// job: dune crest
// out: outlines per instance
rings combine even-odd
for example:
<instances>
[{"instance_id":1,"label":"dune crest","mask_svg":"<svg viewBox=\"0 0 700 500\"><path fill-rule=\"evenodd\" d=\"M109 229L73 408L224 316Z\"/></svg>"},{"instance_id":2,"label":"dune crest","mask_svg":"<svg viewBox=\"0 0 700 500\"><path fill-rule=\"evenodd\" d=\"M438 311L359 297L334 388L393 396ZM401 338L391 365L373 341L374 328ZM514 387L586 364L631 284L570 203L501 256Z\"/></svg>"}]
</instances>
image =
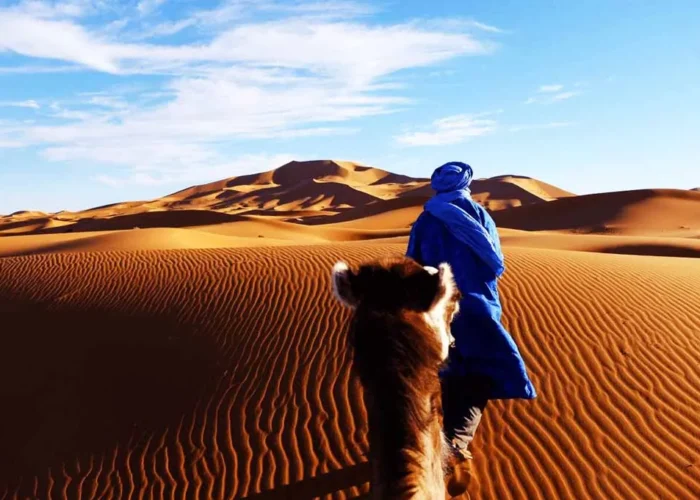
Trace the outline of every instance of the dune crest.
<instances>
[{"instance_id":1,"label":"dune crest","mask_svg":"<svg viewBox=\"0 0 700 500\"><path fill-rule=\"evenodd\" d=\"M36 212L22 212L0 218L0 235L19 234L39 234L123 230L135 227L186 227L234 221L236 216L245 215L267 216L310 225L345 222L386 213L382 227L386 229L391 217L388 212L401 208L413 207L416 213L433 193L428 179L411 177L346 161L319 160L299 162L294 161L269 171L229 178L187 188L153 200L121 202L80 211L51 214ZM535 179L516 176L502 176L491 179L476 179L472 186L474 199L492 211L553 200L572 194ZM407 228L405 209L392 229Z\"/></svg>"},{"instance_id":2,"label":"dune crest","mask_svg":"<svg viewBox=\"0 0 700 500\"><path fill-rule=\"evenodd\" d=\"M662 189L648 189L587 195L563 198L544 203L514 208L494 213L494 219L500 227L533 231L571 231L583 233L602 233L631 235L693 237L700 235L700 193L690 191Z\"/></svg>"}]
</instances>

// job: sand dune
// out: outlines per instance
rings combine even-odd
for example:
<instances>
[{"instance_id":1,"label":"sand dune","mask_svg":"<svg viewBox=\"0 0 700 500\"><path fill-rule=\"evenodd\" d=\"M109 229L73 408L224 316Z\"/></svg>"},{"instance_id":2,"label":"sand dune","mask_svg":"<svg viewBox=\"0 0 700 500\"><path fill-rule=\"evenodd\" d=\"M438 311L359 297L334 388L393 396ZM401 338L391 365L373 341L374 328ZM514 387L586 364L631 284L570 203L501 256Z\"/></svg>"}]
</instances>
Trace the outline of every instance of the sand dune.
<instances>
[{"instance_id":1,"label":"sand dune","mask_svg":"<svg viewBox=\"0 0 700 500\"><path fill-rule=\"evenodd\" d=\"M8 218L11 218L17 220L29 218L34 218L45 217L49 214L39 211L21 210L9 214Z\"/></svg>"},{"instance_id":2,"label":"sand dune","mask_svg":"<svg viewBox=\"0 0 700 500\"><path fill-rule=\"evenodd\" d=\"M60 227L72 224L71 222L62 221L52 217L41 216L29 216L25 218L15 219L11 217L0 219L0 235L24 234L33 233L42 233L40 232L55 230Z\"/></svg>"},{"instance_id":3,"label":"sand dune","mask_svg":"<svg viewBox=\"0 0 700 500\"><path fill-rule=\"evenodd\" d=\"M539 180L524 176L512 175L505 175L503 176L497 176L482 182L499 182L505 184L511 184L517 186L544 201L550 201L556 199L577 196L568 191L562 189L558 187Z\"/></svg>"},{"instance_id":4,"label":"sand dune","mask_svg":"<svg viewBox=\"0 0 700 500\"><path fill-rule=\"evenodd\" d=\"M66 234L34 234L0 238L0 257L18 256L45 253L162 250L253 247L267 246L298 245L320 243L392 239L408 236L408 229L393 229L393 214L389 214L390 220L382 225L383 214L378 216L375 223L370 217L366 226L360 225L331 224L318 228L312 228L264 217L242 216L236 218L237 222L233 222L178 228L167 227L137 228L124 230L75 232Z\"/></svg>"},{"instance_id":5,"label":"sand dune","mask_svg":"<svg viewBox=\"0 0 700 500\"><path fill-rule=\"evenodd\" d=\"M381 191L376 184L392 174L382 170L346 162L323 160L304 162L291 162L271 171L231 178L208 184L191 187L163 198L169 204L177 204L180 208L191 204L216 210L243 209L271 209L275 208L283 210L297 209L306 210L310 208L321 210L341 205L358 206L377 200L377 196L365 191L370 190ZM384 193L393 196L394 191L382 187ZM410 183L414 180L406 177L406 181ZM397 184L394 189L401 191Z\"/></svg>"},{"instance_id":6,"label":"sand dune","mask_svg":"<svg viewBox=\"0 0 700 500\"><path fill-rule=\"evenodd\" d=\"M291 210L321 210L345 207L361 206L377 200L376 197L358 190L344 183L328 181L322 182L311 179L297 182L291 186L265 188L251 193L241 193L229 191L219 196L220 201L212 206L213 209L224 209L232 206L249 208Z\"/></svg>"},{"instance_id":7,"label":"sand dune","mask_svg":"<svg viewBox=\"0 0 700 500\"><path fill-rule=\"evenodd\" d=\"M526 177L509 175L496 177L489 179L481 179L473 182L471 187L473 199L492 211L520 206L574 196L573 194L541 181Z\"/></svg>"},{"instance_id":8,"label":"sand dune","mask_svg":"<svg viewBox=\"0 0 700 500\"><path fill-rule=\"evenodd\" d=\"M0 393L4 411L0 428L0 498L226 498L268 500L320 498L363 498L368 484L366 417L358 384L350 375L344 334L347 314L330 296L329 271L337 258L355 261L404 252L411 225L432 193L428 182L347 161L292 162L274 170L194 186L157 199L111 204L79 212L18 212L0 218ZM476 441L478 478L472 498L621 499L698 499L700 482L700 193L689 190L649 190L577 196L541 181L519 176L502 176L473 181L473 197L494 213L507 255L507 272L501 284L506 323L521 347L540 395L534 402L499 402L491 406Z\"/></svg>"},{"instance_id":9,"label":"sand dune","mask_svg":"<svg viewBox=\"0 0 700 500\"><path fill-rule=\"evenodd\" d=\"M289 241L271 238L263 239L257 237L215 234L210 231L200 231L192 229L168 228L153 228L149 229L135 229L123 231L109 231L74 233L66 235L60 234L19 236L11 238L0 238L0 257L60 252L93 252L188 249L251 247L273 245L288 245Z\"/></svg>"},{"instance_id":10,"label":"sand dune","mask_svg":"<svg viewBox=\"0 0 700 500\"><path fill-rule=\"evenodd\" d=\"M700 234L700 193L680 190L639 190L572 197L495 212L494 218L500 227L528 230L559 230L589 233L606 233L692 237Z\"/></svg>"},{"instance_id":11,"label":"sand dune","mask_svg":"<svg viewBox=\"0 0 700 500\"><path fill-rule=\"evenodd\" d=\"M688 238L600 235L565 234L552 232L534 232L506 229L499 229L503 246L510 247L537 248L617 254L700 258L700 240Z\"/></svg>"},{"instance_id":12,"label":"sand dune","mask_svg":"<svg viewBox=\"0 0 700 500\"><path fill-rule=\"evenodd\" d=\"M575 196L574 194L539 180L528 177L509 175L490 178L476 179L471 184L472 197L478 202L490 210L500 210L506 208L553 200L560 198ZM406 192L402 195L429 197L434 194L427 180L419 184L415 189Z\"/></svg>"},{"instance_id":13,"label":"sand dune","mask_svg":"<svg viewBox=\"0 0 700 500\"><path fill-rule=\"evenodd\" d=\"M343 333L347 314L331 297L328 271L337 257L355 261L403 251L404 246L361 243L334 246L166 251L61 253L0 259L0 308L4 328L0 340L0 392L5 410L0 433L0 490L10 497L69 498L353 498L367 489L365 413L356 381L350 377ZM700 265L694 260L514 248L507 251L509 267L502 285L506 323L521 347L541 396L534 402L499 402L491 407L476 442L478 481L472 492L475 498L695 499L700 488L700 436L697 432L700 397Z\"/></svg>"},{"instance_id":14,"label":"sand dune","mask_svg":"<svg viewBox=\"0 0 700 500\"><path fill-rule=\"evenodd\" d=\"M371 219L367 225L349 226L342 224L329 224L318 227L310 227L262 216L242 216L241 221L237 222L196 227L198 230L220 234L249 238L268 238L285 240L288 244L313 243L336 241L341 242L363 240L374 240L380 238L392 238L400 236L408 236L409 228L384 227L380 224L373 225Z\"/></svg>"},{"instance_id":15,"label":"sand dune","mask_svg":"<svg viewBox=\"0 0 700 500\"><path fill-rule=\"evenodd\" d=\"M395 199L379 201L368 206L349 209L333 215L310 216L299 220L302 224L311 225L347 223L359 224L363 226L371 220L376 221L378 217L391 227L397 228L408 227L413 223L422 210L424 204L430 197L403 197Z\"/></svg>"},{"instance_id":16,"label":"sand dune","mask_svg":"<svg viewBox=\"0 0 700 500\"><path fill-rule=\"evenodd\" d=\"M0 257L27 255L42 253L129 250L160 250L214 248L228 248L314 244L319 243L361 241L407 243L410 225L419 214L420 208L410 206L381 212L365 218L313 226L300 225L264 216L240 216L233 222L178 228L156 228L29 235L0 238ZM552 249L585 252L636 255L700 258L700 239L603 235L584 235L550 232L534 232L501 228L501 243L506 247Z\"/></svg>"},{"instance_id":17,"label":"sand dune","mask_svg":"<svg viewBox=\"0 0 700 500\"><path fill-rule=\"evenodd\" d=\"M153 200L121 202L92 208L84 211L49 214L38 212L22 212L0 218L0 235L17 234L42 234L60 232L107 231L130 229L134 227L184 227L233 221L235 216L245 214L280 218L312 225L342 222L360 219L401 208L413 207L417 210L433 193L428 179L419 179L349 162L325 160L302 162L292 162L270 171L230 178L191 187ZM539 180L517 176L503 176L490 179L476 179L472 185L474 199L491 210L496 210L549 201L573 195ZM406 227L405 217L410 211L404 210L393 230ZM390 217L384 216L381 225L386 230Z\"/></svg>"}]
</instances>

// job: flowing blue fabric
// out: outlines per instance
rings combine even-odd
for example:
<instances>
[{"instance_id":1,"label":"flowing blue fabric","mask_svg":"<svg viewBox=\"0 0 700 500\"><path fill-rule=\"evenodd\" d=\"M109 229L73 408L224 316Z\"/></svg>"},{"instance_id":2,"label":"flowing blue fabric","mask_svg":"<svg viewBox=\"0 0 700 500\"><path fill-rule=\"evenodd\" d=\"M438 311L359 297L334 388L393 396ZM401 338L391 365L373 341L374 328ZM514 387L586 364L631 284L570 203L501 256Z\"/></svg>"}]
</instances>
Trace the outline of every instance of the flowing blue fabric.
<instances>
[{"instance_id":1,"label":"flowing blue fabric","mask_svg":"<svg viewBox=\"0 0 700 500\"><path fill-rule=\"evenodd\" d=\"M504 264L504 257L499 247L494 244L493 240L482 224L460 207L453 203L457 200L470 198L469 186L473 176L473 171L469 165L459 162L450 162L436 169L431 178L431 185L437 194L425 204L425 209L444 223L453 233L455 237L471 248L478 257L483 260L486 264L497 277L501 276L505 269Z\"/></svg>"},{"instance_id":2,"label":"flowing blue fabric","mask_svg":"<svg viewBox=\"0 0 700 500\"><path fill-rule=\"evenodd\" d=\"M501 324L502 309L496 283L505 266L496 225L486 210L471 199L469 188L473 169L464 163L450 162L437 169L431 179L431 185L437 193L426 205L424 210L412 227L406 255L422 264L435 267L444 262L450 263L463 298L460 303L460 312L452 324L452 332L457 344L451 351L447 371L463 375L472 374L486 376L492 381L489 399L536 398L536 391L529 377L522 357L512 337Z\"/></svg>"}]
</instances>

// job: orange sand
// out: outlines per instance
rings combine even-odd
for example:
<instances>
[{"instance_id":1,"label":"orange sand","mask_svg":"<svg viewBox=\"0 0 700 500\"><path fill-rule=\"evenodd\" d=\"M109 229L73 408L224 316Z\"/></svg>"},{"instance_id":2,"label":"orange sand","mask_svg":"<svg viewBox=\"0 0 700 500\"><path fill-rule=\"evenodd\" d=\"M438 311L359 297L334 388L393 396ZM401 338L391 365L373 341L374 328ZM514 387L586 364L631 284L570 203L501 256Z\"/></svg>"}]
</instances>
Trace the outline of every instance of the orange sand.
<instances>
[{"instance_id":1,"label":"orange sand","mask_svg":"<svg viewBox=\"0 0 700 500\"><path fill-rule=\"evenodd\" d=\"M425 182L343 162L312 162L192 188L157 200L124 203L77 213L22 213L0 218L0 400L4 411L0 428L0 498L360 498L368 489L366 421L358 384L350 375L344 335L347 313L331 297L329 272L336 259L355 261L404 252L408 230L428 194ZM700 194L687 191L642 191L577 197L539 181L510 176L480 181L482 193L500 221L508 268L501 285L506 324L520 346L539 393L537 401L494 402L474 443L478 478L471 491L474 499L542 498L553 499L697 499L700 488L700 259L700 241ZM221 200L238 200L219 210Z\"/></svg>"}]
</instances>

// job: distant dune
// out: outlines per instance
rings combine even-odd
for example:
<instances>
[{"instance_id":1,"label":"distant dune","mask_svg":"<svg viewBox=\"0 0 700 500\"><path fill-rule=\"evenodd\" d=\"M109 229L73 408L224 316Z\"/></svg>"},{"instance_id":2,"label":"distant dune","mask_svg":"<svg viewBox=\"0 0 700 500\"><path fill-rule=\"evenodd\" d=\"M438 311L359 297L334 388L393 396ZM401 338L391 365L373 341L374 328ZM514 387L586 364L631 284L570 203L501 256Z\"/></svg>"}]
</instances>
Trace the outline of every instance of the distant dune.
<instances>
[{"instance_id":1,"label":"distant dune","mask_svg":"<svg viewBox=\"0 0 700 500\"><path fill-rule=\"evenodd\" d=\"M700 235L700 193L680 190L638 190L571 197L534 205L519 207L494 213L494 218L500 227L537 231L544 230L558 230L591 233L605 233L680 236Z\"/></svg>"},{"instance_id":2,"label":"distant dune","mask_svg":"<svg viewBox=\"0 0 700 500\"><path fill-rule=\"evenodd\" d=\"M8 216L16 220L20 220L30 218L38 218L47 217L46 213L39 211L35 211L21 210L13 213Z\"/></svg>"},{"instance_id":3,"label":"distant dune","mask_svg":"<svg viewBox=\"0 0 700 500\"><path fill-rule=\"evenodd\" d=\"M90 252L180 249L228 248L256 246L256 240L251 238L242 238L231 235L224 236L210 232L176 228L152 228L148 229L135 229L127 231L108 231L75 233L70 235L34 235L11 238L0 238L0 256L19 255L27 255L39 253ZM288 244L287 241L265 240L264 245L279 244Z\"/></svg>"},{"instance_id":4,"label":"distant dune","mask_svg":"<svg viewBox=\"0 0 700 500\"><path fill-rule=\"evenodd\" d=\"M490 210L496 210L563 198L576 196L573 194L541 181L525 177L509 175L474 181L472 185L472 195L474 199Z\"/></svg>"},{"instance_id":5,"label":"distant dune","mask_svg":"<svg viewBox=\"0 0 700 500\"><path fill-rule=\"evenodd\" d=\"M322 160L303 162L292 162L270 171L230 178L188 188L154 200L124 202L97 207L79 212L62 212L58 214L26 212L0 217L0 235L123 230L135 227L188 227L234 221L240 215L266 216L298 223L313 225L352 221L412 207L413 211L403 210L394 225L389 224L391 216L384 216L381 227L397 229L410 227L409 217L420 212L422 206L433 193L428 179L417 179L349 162ZM574 195L541 181L520 176L503 176L490 179L476 179L472 185L474 199L492 211L551 200Z\"/></svg>"},{"instance_id":6,"label":"distant dune","mask_svg":"<svg viewBox=\"0 0 700 500\"><path fill-rule=\"evenodd\" d=\"M195 186L152 200L122 202L78 212L18 212L0 218L0 399L4 408L0 436L0 498L224 498L258 500L368 498L367 417L358 383L351 375L345 334L349 314L331 297L330 268L338 258L352 262L405 253L410 228L432 193L428 179L415 179L347 161L293 162L273 170ZM499 226L508 268L499 286L504 306L504 322L520 347L540 396L534 401L500 401L491 403L474 444L477 478L470 490L473 499L698 499L700 482L700 193L689 190L643 190L578 196L536 179L511 175L473 181L473 198L490 210Z\"/></svg>"},{"instance_id":7,"label":"distant dune","mask_svg":"<svg viewBox=\"0 0 700 500\"><path fill-rule=\"evenodd\" d=\"M500 229L502 245L509 247L535 248L618 254L700 258L700 238L663 237L655 236L628 236L589 234L584 235L550 232L534 232L505 229Z\"/></svg>"}]
</instances>

